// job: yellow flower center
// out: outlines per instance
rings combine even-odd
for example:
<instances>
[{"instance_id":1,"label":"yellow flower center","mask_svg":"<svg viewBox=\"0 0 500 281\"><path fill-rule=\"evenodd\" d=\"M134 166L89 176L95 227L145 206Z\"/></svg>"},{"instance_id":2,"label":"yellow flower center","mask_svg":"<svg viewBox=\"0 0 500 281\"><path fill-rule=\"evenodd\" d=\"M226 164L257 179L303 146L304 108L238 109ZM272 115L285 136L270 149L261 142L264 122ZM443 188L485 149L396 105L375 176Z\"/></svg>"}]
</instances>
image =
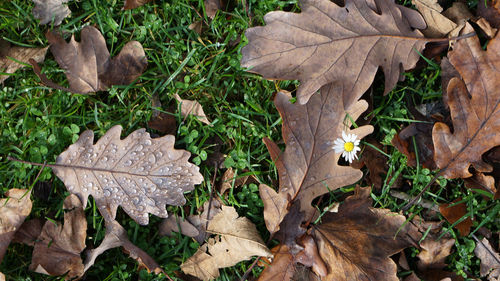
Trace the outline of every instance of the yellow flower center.
<instances>
[{"instance_id":1,"label":"yellow flower center","mask_svg":"<svg viewBox=\"0 0 500 281\"><path fill-rule=\"evenodd\" d=\"M345 142L344 145L344 150L348 152L351 152L354 148L354 143L350 142Z\"/></svg>"}]
</instances>

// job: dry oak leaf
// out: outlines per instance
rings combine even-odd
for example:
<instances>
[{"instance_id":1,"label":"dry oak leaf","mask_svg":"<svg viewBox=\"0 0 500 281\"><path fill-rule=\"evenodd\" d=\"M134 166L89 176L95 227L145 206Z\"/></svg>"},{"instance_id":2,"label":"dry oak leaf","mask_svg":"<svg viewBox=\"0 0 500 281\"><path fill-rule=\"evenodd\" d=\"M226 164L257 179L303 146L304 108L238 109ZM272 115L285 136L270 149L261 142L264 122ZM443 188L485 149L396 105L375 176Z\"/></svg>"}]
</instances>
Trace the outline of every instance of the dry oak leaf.
<instances>
[{"instance_id":1,"label":"dry oak leaf","mask_svg":"<svg viewBox=\"0 0 500 281\"><path fill-rule=\"evenodd\" d=\"M139 268L145 268L149 272L153 272L157 274L163 273L163 271L153 258L152 258L144 251L133 244L127 237L127 232L118 222L113 220L114 221L106 221L106 233L104 238L99 247L91 250L87 252L84 268L86 272L94 263L96 258L106 250L118 247L122 247L125 252L139 263Z\"/></svg>"},{"instance_id":2,"label":"dry oak leaf","mask_svg":"<svg viewBox=\"0 0 500 281\"><path fill-rule=\"evenodd\" d=\"M159 227L159 234L163 236L173 236L173 232L178 232L190 237L196 237L200 234L198 229L194 226L188 221L181 218L176 215L172 216L172 215L162 221Z\"/></svg>"},{"instance_id":3,"label":"dry oak leaf","mask_svg":"<svg viewBox=\"0 0 500 281\"><path fill-rule=\"evenodd\" d=\"M46 37L51 45L50 49L60 67L66 70L66 75L69 81L70 87L67 91L84 94L94 92L107 90L111 85L127 85L131 83L140 76L147 66L147 60L141 44L136 41L131 41L126 44L115 58L111 59L105 40L100 31L91 26L85 26L81 32L81 43L76 42L74 36L68 44L59 34L52 31L47 32ZM43 80L41 73L35 73Z\"/></svg>"},{"instance_id":4,"label":"dry oak leaf","mask_svg":"<svg viewBox=\"0 0 500 281\"><path fill-rule=\"evenodd\" d=\"M190 155L187 151L174 149L175 136L169 135L154 139L143 129L136 130L125 139L120 140L122 126L113 126L94 146L94 133L90 130L83 132L77 142L72 145L57 157L56 164L51 166L56 174L64 183L69 191L79 196L85 206L89 195L93 196L100 211L104 218L109 221L114 220L118 206L121 206L126 213L139 224L146 225L149 221L148 213L164 218L168 217L165 204L181 206L186 202L183 193L194 189L194 184L200 184L203 180L198 167L188 162Z\"/></svg>"},{"instance_id":5,"label":"dry oak leaf","mask_svg":"<svg viewBox=\"0 0 500 281\"><path fill-rule=\"evenodd\" d=\"M182 117L187 118L187 116L192 115L196 117L199 121L208 125L211 125L210 121L208 120L200 103L196 101L187 100L183 99L177 94L175 94L175 98L180 104L181 113Z\"/></svg>"},{"instance_id":6,"label":"dry oak leaf","mask_svg":"<svg viewBox=\"0 0 500 281\"><path fill-rule=\"evenodd\" d=\"M457 203L463 200L459 198L450 203L446 203L439 206L440 212L443 216L450 224L454 224L469 213L466 206L465 202ZM463 220L454 226L459 232L463 237L468 235L473 224L471 217L468 217Z\"/></svg>"},{"instance_id":7,"label":"dry oak leaf","mask_svg":"<svg viewBox=\"0 0 500 281\"><path fill-rule=\"evenodd\" d=\"M344 90L353 94L353 100L357 100L370 86L380 65L385 75L385 93L389 92L396 84L402 71L414 67L419 58L418 51L422 51L427 41L416 28L425 29L425 22L418 12L396 4L391 0L346 0L344 8L328 0L301 0L302 13L275 11L265 15L266 26L250 28L245 32L250 43L242 49L242 66L252 68L249 70L270 79L300 80L301 84L297 92L297 97L300 104L305 104L314 93L324 85L333 82L344 82Z\"/></svg>"},{"instance_id":8,"label":"dry oak leaf","mask_svg":"<svg viewBox=\"0 0 500 281\"><path fill-rule=\"evenodd\" d=\"M390 257L407 247L416 246L421 236L418 230L414 225L406 223L406 218L402 215L391 212L387 209L371 208L370 188L357 187L354 195L347 198L340 207L338 213L326 213L322 218L322 223L313 227L312 235L315 239L321 256L328 266L328 275L322 279L323 281L356 280L374 280L399 281L397 275L397 266Z\"/></svg>"},{"instance_id":9,"label":"dry oak leaf","mask_svg":"<svg viewBox=\"0 0 500 281\"><path fill-rule=\"evenodd\" d=\"M253 256L271 257L272 255L261 238L254 224L244 217L239 217L234 207L222 206L222 211L211 220L208 225L207 232L218 235L216 238L210 238L207 245L208 254L203 250L198 252L181 265L182 271L204 280L209 280L218 277L220 273L212 274L216 272L211 269L207 272L205 267L200 267L198 263L205 264L213 264L216 269L232 266L241 261L248 260Z\"/></svg>"},{"instance_id":10,"label":"dry oak leaf","mask_svg":"<svg viewBox=\"0 0 500 281\"><path fill-rule=\"evenodd\" d=\"M496 0L486 0L488 1L484 1L478 2L477 7L477 12L478 16L480 16L484 18L490 23L492 27L499 28L500 28L500 1Z\"/></svg>"},{"instance_id":11,"label":"dry oak leaf","mask_svg":"<svg viewBox=\"0 0 500 281\"><path fill-rule=\"evenodd\" d=\"M488 276L488 280L495 281L500 279L500 255L493 248L487 239L485 237L480 241L476 240L476 247L474 251L475 255L481 260L480 269L480 273L481 277Z\"/></svg>"},{"instance_id":12,"label":"dry oak leaf","mask_svg":"<svg viewBox=\"0 0 500 281\"><path fill-rule=\"evenodd\" d=\"M134 9L143 5L147 3L153 1L151 0L125 0L124 7L121 9L126 10Z\"/></svg>"},{"instance_id":13,"label":"dry oak leaf","mask_svg":"<svg viewBox=\"0 0 500 281\"><path fill-rule=\"evenodd\" d=\"M75 195L71 194L64 200L63 207L68 211L64 213L64 225L55 224L51 221L46 221L40 235L35 243L30 268L30 270L40 273L54 276L58 276L67 273L66 278L69 279L83 275L84 269L80 254L85 248L85 243L87 223L81 200Z\"/></svg>"},{"instance_id":14,"label":"dry oak leaf","mask_svg":"<svg viewBox=\"0 0 500 281\"><path fill-rule=\"evenodd\" d=\"M15 60L27 63L31 57L33 59L37 62L41 62L44 61L45 57L48 47L42 48L12 47L9 42L4 40L0 38L0 83L2 83L12 75L4 75L7 74L11 74L25 66L22 64L20 64Z\"/></svg>"},{"instance_id":15,"label":"dry oak leaf","mask_svg":"<svg viewBox=\"0 0 500 281\"><path fill-rule=\"evenodd\" d=\"M453 134L446 124L439 122L434 125L432 134L435 151L434 158L437 165L441 170L440 174L448 178L466 178L472 176L468 167L473 166L478 172L492 172L492 167L481 159L482 155L495 146L500 145L500 134L494 134L500 127L500 93L498 89L500 85L500 38L497 36L488 43L487 50L483 52L478 38L475 36L470 38L459 40L452 51L448 53L449 61L459 73L462 79L452 77L447 88L447 99L453 123ZM468 24L461 33L468 33L474 30Z\"/></svg>"},{"instance_id":16,"label":"dry oak leaf","mask_svg":"<svg viewBox=\"0 0 500 281\"><path fill-rule=\"evenodd\" d=\"M32 11L35 18L40 20L40 24L47 24L53 22L54 25L57 26L61 24L62 20L71 14L71 12L66 4L70 0L33 0L35 6Z\"/></svg>"},{"instance_id":17,"label":"dry oak leaf","mask_svg":"<svg viewBox=\"0 0 500 281\"><path fill-rule=\"evenodd\" d=\"M295 104L291 103L289 93L279 92L275 97L274 102L283 120L282 133L286 145L285 152L281 151L275 143L266 138L264 141L278 170L280 187L278 194L272 189L261 185L260 192L264 202L264 216L267 228L272 233L278 231L280 223L288 212L287 207L289 201L300 201L300 210L305 212L304 220L310 220L316 210L310 205L313 199L332 190L354 183L360 179L363 174L360 170L338 165L339 158L342 153L335 153L333 146L335 140L341 137L343 131L347 134L355 134L360 139L373 132L373 127L368 125L359 127L351 130L350 120L355 120L365 111L368 106L367 102L363 100L349 103L346 99L350 100L350 96L344 92L341 86L334 84L329 84L321 88L320 92L312 97L306 105Z\"/></svg>"},{"instance_id":18,"label":"dry oak leaf","mask_svg":"<svg viewBox=\"0 0 500 281\"><path fill-rule=\"evenodd\" d=\"M422 33L429 37L440 37L447 34L457 27L455 23L440 13L443 11L443 8L439 5L437 0L412 0L412 4L414 4L418 10L422 15L427 24L427 29L423 30Z\"/></svg>"},{"instance_id":19,"label":"dry oak leaf","mask_svg":"<svg viewBox=\"0 0 500 281\"><path fill-rule=\"evenodd\" d=\"M23 189L16 189L14 188L7 191L5 195L7 198L0 199L0 262L1 262L11 241L16 233L23 223L26 217L31 213L32 203L30 199L30 191Z\"/></svg>"}]
</instances>

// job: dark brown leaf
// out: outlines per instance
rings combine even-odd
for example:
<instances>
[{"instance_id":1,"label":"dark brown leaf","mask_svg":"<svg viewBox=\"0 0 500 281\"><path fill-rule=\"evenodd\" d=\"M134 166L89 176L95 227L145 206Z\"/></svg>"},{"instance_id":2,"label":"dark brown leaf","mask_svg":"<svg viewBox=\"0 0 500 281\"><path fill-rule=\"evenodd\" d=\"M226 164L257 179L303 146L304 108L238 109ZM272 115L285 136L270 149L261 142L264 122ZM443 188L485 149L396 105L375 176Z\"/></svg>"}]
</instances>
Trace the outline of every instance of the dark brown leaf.
<instances>
[{"instance_id":1,"label":"dark brown leaf","mask_svg":"<svg viewBox=\"0 0 500 281\"><path fill-rule=\"evenodd\" d=\"M36 242L42 231L45 221L39 218L35 218L24 222L16 233L12 241L18 243L22 243L30 246L34 246Z\"/></svg>"},{"instance_id":2,"label":"dark brown leaf","mask_svg":"<svg viewBox=\"0 0 500 281\"><path fill-rule=\"evenodd\" d=\"M114 126L94 145L94 132L90 130L83 132L77 142L72 145L57 157L56 165L52 165L55 174L63 181L70 192L79 196L85 206L89 195L93 196L100 211L104 218L110 221L114 220L118 205L139 224L146 225L149 221L148 212L163 218L169 217L165 208L166 204L179 206L185 204L184 192L192 190L195 184L200 184L203 180L198 167L188 162L190 155L187 151L174 149L175 137L170 135L155 139L151 139L148 133L143 129L136 130L123 140L119 139L122 131L121 126Z\"/></svg>"},{"instance_id":3,"label":"dark brown leaf","mask_svg":"<svg viewBox=\"0 0 500 281\"><path fill-rule=\"evenodd\" d=\"M258 73L269 79L277 79L300 80L301 84L297 92L298 103L305 104L313 94L323 86L331 82L343 84L343 90L350 93L354 102L370 87L379 66L383 69L385 76L385 93L389 92L397 82L402 71L414 67L419 57L418 52L422 51L427 41L416 28L424 29L426 25L419 12L395 4L389 0L346 0L343 8L328 0L301 0L301 14L277 11L268 13L264 18L267 26L251 28L245 32L250 43L242 49L242 66L251 68L250 71Z\"/></svg>"},{"instance_id":4,"label":"dark brown leaf","mask_svg":"<svg viewBox=\"0 0 500 281\"><path fill-rule=\"evenodd\" d=\"M433 125L425 123L412 123L399 132L392 140L391 143L402 153L407 156L407 164L410 166L417 167L417 156L415 153L415 145L416 143L418 156L419 165L421 165L425 168L431 169L435 169L436 165L433 158L434 152L434 148L432 144L432 131ZM413 141L415 138L415 143Z\"/></svg>"},{"instance_id":5,"label":"dark brown leaf","mask_svg":"<svg viewBox=\"0 0 500 281\"><path fill-rule=\"evenodd\" d=\"M35 6L32 11L35 18L40 20L40 24L46 24L54 22L53 23L55 27L61 24L62 20L71 14L71 12L66 4L70 0L33 0Z\"/></svg>"},{"instance_id":6,"label":"dark brown leaf","mask_svg":"<svg viewBox=\"0 0 500 281\"><path fill-rule=\"evenodd\" d=\"M66 278L73 278L83 275L84 269L80 254L84 250L87 226L87 223L80 199L75 195L71 194L64 200L64 209L68 210L64 213L64 225L58 225L50 221L45 222L41 233L34 246L30 270L40 273L54 276L58 276L67 273Z\"/></svg>"},{"instance_id":7,"label":"dark brown leaf","mask_svg":"<svg viewBox=\"0 0 500 281\"><path fill-rule=\"evenodd\" d=\"M441 204L439 208L441 213L450 224L453 224L468 214L467 207L464 201L460 203L455 204L463 199L459 198L450 203ZM455 228L459 230L460 234L463 236L467 236L473 223L471 217L468 217L459 223L455 225Z\"/></svg>"},{"instance_id":8,"label":"dark brown leaf","mask_svg":"<svg viewBox=\"0 0 500 281\"><path fill-rule=\"evenodd\" d=\"M482 17L486 19L490 24L491 26L496 28L500 28L500 1L496 0L489 0L485 1L478 1L477 8L477 14Z\"/></svg>"},{"instance_id":9,"label":"dark brown leaf","mask_svg":"<svg viewBox=\"0 0 500 281\"><path fill-rule=\"evenodd\" d=\"M151 0L125 0L124 6L123 9L124 10L134 9L143 5L147 3L153 1Z\"/></svg>"},{"instance_id":10,"label":"dark brown leaf","mask_svg":"<svg viewBox=\"0 0 500 281\"><path fill-rule=\"evenodd\" d=\"M19 69L25 67L25 66L16 62L16 60L21 62L28 63L30 58L34 59L36 62L40 62L44 61L45 57L48 47L40 48L12 47L9 42L0 38L0 73L12 74ZM0 83L2 83L11 76L9 75L0 75Z\"/></svg>"},{"instance_id":11,"label":"dark brown leaf","mask_svg":"<svg viewBox=\"0 0 500 281\"><path fill-rule=\"evenodd\" d=\"M163 112L159 112L158 115L152 117L150 121L148 121L148 126L153 129L154 129L164 134L166 134L175 135L177 130L177 124L175 116L172 114L165 113Z\"/></svg>"}]
</instances>

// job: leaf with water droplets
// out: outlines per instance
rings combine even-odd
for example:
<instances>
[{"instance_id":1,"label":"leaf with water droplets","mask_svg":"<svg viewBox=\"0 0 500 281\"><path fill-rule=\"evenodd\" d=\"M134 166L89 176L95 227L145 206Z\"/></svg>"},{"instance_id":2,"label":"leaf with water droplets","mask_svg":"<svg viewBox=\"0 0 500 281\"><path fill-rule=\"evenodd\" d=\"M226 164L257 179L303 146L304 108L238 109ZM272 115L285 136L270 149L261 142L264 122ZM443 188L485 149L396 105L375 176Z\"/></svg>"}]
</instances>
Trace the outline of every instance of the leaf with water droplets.
<instances>
[{"instance_id":1,"label":"leaf with water droplets","mask_svg":"<svg viewBox=\"0 0 500 281\"><path fill-rule=\"evenodd\" d=\"M122 126L114 126L94 145L94 133L90 130L83 132L78 141L57 157L56 164L52 166L54 172L64 183L69 191L79 196L85 206L89 195L93 196L100 211L104 218L109 221L114 220L118 205L139 224L146 225L149 221L148 212L163 218L169 217L165 208L166 204L179 206L185 204L184 192L193 190L195 184L200 184L203 180L198 167L188 162L190 155L187 151L174 149L175 137L170 135L155 139L151 139L150 135L143 129L136 130L125 139L120 140Z\"/></svg>"}]
</instances>

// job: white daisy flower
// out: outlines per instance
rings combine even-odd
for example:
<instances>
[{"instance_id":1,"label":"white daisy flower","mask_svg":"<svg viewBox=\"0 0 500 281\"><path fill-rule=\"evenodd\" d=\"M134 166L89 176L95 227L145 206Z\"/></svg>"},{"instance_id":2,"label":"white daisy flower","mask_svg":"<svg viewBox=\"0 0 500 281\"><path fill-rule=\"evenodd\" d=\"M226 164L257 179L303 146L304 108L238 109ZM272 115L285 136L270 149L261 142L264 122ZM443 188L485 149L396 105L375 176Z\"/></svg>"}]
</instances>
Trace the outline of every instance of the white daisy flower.
<instances>
[{"instance_id":1,"label":"white daisy flower","mask_svg":"<svg viewBox=\"0 0 500 281\"><path fill-rule=\"evenodd\" d=\"M357 154L356 156L357 151L361 151L359 146L360 140L357 140L357 136L354 134L349 134L347 135L343 130L342 134L342 138L343 139L339 138L334 141L335 146L334 144L333 148L337 154L338 153L342 152L342 156L351 164L354 159L358 159Z\"/></svg>"}]
</instances>

